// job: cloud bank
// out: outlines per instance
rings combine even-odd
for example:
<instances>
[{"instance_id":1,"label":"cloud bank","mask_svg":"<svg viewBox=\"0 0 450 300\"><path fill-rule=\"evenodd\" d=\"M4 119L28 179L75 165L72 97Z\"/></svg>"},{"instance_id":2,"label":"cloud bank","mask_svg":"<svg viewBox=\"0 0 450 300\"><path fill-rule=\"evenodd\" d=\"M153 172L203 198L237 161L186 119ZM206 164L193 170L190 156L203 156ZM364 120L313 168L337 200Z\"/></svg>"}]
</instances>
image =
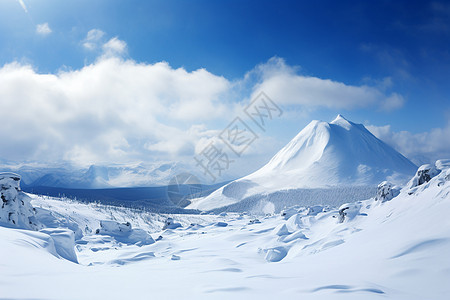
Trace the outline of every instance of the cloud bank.
<instances>
[{"instance_id":1,"label":"cloud bank","mask_svg":"<svg viewBox=\"0 0 450 300\"><path fill-rule=\"evenodd\" d=\"M357 86L348 85L328 79L299 75L296 67L288 66L281 58L273 58L250 71L241 79L231 80L202 69L188 71L183 68L174 68L165 62L150 64L123 58L127 51L127 44L116 37L108 39L103 31L93 28L79 45L86 50L99 52L97 60L81 69L59 72L55 74L41 74L30 65L13 62L0 68L0 96L2 107L0 114L2 122L0 133L0 158L15 161L67 161L80 165L99 163L163 160L182 160L199 151L199 145L216 139L223 126L234 118L236 113L252 96L262 90L281 105L316 108L321 107L341 109L377 108L383 110L390 110L403 106L404 98L396 93L386 94L379 88L365 85ZM258 142L275 144L270 136ZM253 149L247 153L259 152Z\"/></svg>"},{"instance_id":2,"label":"cloud bank","mask_svg":"<svg viewBox=\"0 0 450 300\"><path fill-rule=\"evenodd\" d=\"M190 147L194 148L189 136L201 135L198 130L190 129L191 124L212 118L219 118L225 106L219 101L219 97L228 87L228 82L223 78L212 74L202 69L191 72L180 69L173 69L167 63L141 64L132 61L111 57L102 59L93 64L78 70L53 74L38 74L31 66L14 63L3 66L0 70L0 97L2 104L0 115L3 124L0 133L0 152L5 158L17 160L29 159L50 161L60 159L71 161L77 163L90 163L102 161L120 161L148 159L155 155L154 151L178 154ZM165 140L175 141L169 146L163 147ZM181 122L179 126L171 126L172 123Z\"/></svg>"},{"instance_id":3,"label":"cloud bank","mask_svg":"<svg viewBox=\"0 0 450 300\"><path fill-rule=\"evenodd\" d=\"M352 109L368 107L372 106L384 111L390 111L402 107L405 101L403 97L396 93L386 94L378 88L365 85L358 86L348 85L341 82L309 76L298 75L295 68L288 66L281 58L272 58L268 63L258 66L255 71L259 73L262 78L261 82L256 85L255 90L255 94L263 91L269 95L273 95L280 103L290 105L299 105L313 107L325 107L335 109Z\"/></svg>"},{"instance_id":4,"label":"cloud bank","mask_svg":"<svg viewBox=\"0 0 450 300\"><path fill-rule=\"evenodd\" d=\"M427 163L433 163L436 159L450 158L450 118L445 126L442 128L435 128L429 131L415 134L407 131L402 131L396 132L392 130L390 125L378 126L368 125L367 128L376 136L410 159L416 164L419 165Z\"/></svg>"}]
</instances>

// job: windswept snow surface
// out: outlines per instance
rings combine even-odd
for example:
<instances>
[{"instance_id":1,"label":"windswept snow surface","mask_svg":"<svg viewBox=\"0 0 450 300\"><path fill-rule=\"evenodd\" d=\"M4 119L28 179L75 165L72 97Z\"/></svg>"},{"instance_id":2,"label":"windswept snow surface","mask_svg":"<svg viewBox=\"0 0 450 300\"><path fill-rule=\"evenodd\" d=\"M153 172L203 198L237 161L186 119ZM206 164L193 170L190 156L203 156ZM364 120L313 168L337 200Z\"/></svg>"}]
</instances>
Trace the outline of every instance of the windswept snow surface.
<instances>
[{"instance_id":1,"label":"windswept snow surface","mask_svg":"<svg viewBox=\"0 0 450 300\"><path fill-rule=\"evenodd\" d=\"M263 198L277 192L285 190L297 190L299 195L299 203L302 203L301 190L322 189L333 189L337 187L344 187L375 188L381 181L388 180L396 184L405 183L414 173L417 168L413 163L369 132L362 124L354 124L339 114L333 122L313 121L271 159L264 167L249 175L226 185L205 198L197 199L188 208L204 210L210 210L230 205L257 195ZM363 200L351 193L345 194L341 190L340 194L348 200ZM321 198L328 198L325 193ZM329 197L330 201L335 199Z\"/></svg>"},{"instance_id":2,"label":"windswept snow surface","mask_svg":"<svg viewBox=\"0 0 450 300\"><path fill-rule=\"evenodd\" d=\"M307 208L293 207L280 214L257 215L229 213L214 215L158 215L126 209L84 204L32 196L32 203L38 210L37 217L39 221L55 226L88 227L93 230L100 227L99 220L113 220L120 223L130 222L131 226L148 232L156 242L146 245L121 242L107 232L96 233L86 229L77 237L75 250L79 264L71 262L57 253L48 233L0 227L0 298L13 299L270 299L278 298L299 299L448 299L450 294L450 217L450 161L436 162L436 172L427 166L421 167L408 186L396 193L393 184L381 183L377 198L345 204L335 210L319 205ZM415 179L431 169L424 181Z\"/></svg>"}]
</instances>

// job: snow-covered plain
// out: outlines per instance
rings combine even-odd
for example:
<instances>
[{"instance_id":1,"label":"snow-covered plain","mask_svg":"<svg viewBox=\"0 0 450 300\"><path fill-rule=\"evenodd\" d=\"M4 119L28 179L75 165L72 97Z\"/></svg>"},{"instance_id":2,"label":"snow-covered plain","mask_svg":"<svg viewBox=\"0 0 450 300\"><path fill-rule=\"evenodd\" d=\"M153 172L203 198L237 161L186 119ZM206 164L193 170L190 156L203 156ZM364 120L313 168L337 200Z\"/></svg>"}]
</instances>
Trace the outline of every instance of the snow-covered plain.
<instances>
[{"instance_id":1,"label":"snow-covered plain","mask_svg":"<svg viewBox=\"0 0 450 300\"><path fill-rule=\"evenodd\" d=\"M450 161L443 161L419 168L415 176L402 190L385 182L379 186L376 198L342 205L337 208L315 206L307 208L295 207L287 209L281 214L254 215L234 213L211 215L158 215L134 210L92 204L88 205L64 200L30 195L32 204L36 209L36 218L44 227L64 227L74 231L73 240L78 263L65 258L57 248L69 249L70 237L59 240L47 232L0 227L0 298L13 299L177 299L272 299L279 296L288 299L448 299L450 295L450 189ZM136 229L151 236L146 243L134 242L132 233ZM52 234L58 235L56 228Z\"/></svg>"}]
</instances>

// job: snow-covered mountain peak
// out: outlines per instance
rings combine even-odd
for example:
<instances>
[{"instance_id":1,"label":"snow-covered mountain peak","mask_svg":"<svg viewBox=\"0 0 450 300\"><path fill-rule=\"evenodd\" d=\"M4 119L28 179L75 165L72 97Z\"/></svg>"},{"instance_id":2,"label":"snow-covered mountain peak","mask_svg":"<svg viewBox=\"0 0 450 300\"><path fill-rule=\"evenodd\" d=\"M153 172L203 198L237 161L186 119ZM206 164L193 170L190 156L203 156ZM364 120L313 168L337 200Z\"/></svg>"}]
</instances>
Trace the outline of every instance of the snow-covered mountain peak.
<instances>
[{"instance_id":1,"label":"snow-covered mountain peak","mask_svg":"<svg viewBox=\"0 0 450 300\"><path fill-rule=\"evenodd\" d=\"M251 174L228 184L190 207L203 209L200 202L205 204L205 208L209 209L235 203L245 198L263 194L267 195L279 191L297 189L314 189L352 187L376 187L380 182L387 180L395 184L403 184L414 174L417 167L405 157L370 133L362 124L357 124L345 119L342 115L338 115L332 122L312 121L284 147L262 168Z\"/></svg>"},{"instance_id":2,"label":"snow-covered mountain peak","mask_svg":"<svg viewBox=\"0 0 450 300\"><path fill-rule=\"evenodd\" d=\"M303 130L273 157L270 161L263 169L268 170L280 169L285 167L289 167L295 164L299 168L306 166L318 160L322 155L324 149L328 143L330 138L330 128L328 123L315 120L307 125ZM302 164L296 164L295 161L302 161Z\"/></svg>"},{"instance_id":3,"label":"snow-covered mountain peak","mask_svg":"<svg viewBox=\"0 0 450 300\"><path fill-rule=\"evenodd\" d=\"M395 172L409 176L414 173L416 166L403 156L370 133L362 124L356 124L346 119L342 115L338 115L332 122L313 121L302 130L297 136L275 155L267 165L254 173L246 177L246 179L270 178L271 181L275 177L284 177L288 174L289 181L295 181L295 186L312 187L342 184L376 184Z\"/></svg>"},{"instance_id":4,"label":"snow-covered mountain peak","mask_svg":"<svg viewBox=\"0 0 450 300\"><path fill-rule=\"evenodd\" d=\"M343 115L339 114L338 114L336 118L331 122L329 124L337 125L348 130L350 130L351 127L355 125L355 124L346 119Z\"/></svg>"}]
</instances>

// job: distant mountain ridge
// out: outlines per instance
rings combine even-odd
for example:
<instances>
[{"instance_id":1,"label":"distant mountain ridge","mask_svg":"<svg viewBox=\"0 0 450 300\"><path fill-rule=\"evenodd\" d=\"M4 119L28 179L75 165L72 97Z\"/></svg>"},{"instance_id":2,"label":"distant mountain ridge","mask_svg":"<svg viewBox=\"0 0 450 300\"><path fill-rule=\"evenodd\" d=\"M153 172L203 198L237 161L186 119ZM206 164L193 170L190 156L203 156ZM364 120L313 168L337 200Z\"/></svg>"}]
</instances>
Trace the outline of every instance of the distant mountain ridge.
<instances>
[{"instance_id":1,"label":"distant mountain ridge","mask_svg":"<svg viewBox=\"0 0 450 300\"><path fill-rule=\"evenodd\" d=\"M22 186L27 187L49 187L68 188L91 189L114 188L163 186L168 184L173 177L183 172L189 171L198 177L199 181L205 182L201 170L192 167L185 164L172 162L161 162L159 163L114 164L112 165L92 165L87 168L77 168L70 165L66 165L62 164L54 167L50 167L32 164L24 164L20 165L8 164L0 165L0 170L14 172L20 174L22 178Z\"/></svg>"}]
</instances>

